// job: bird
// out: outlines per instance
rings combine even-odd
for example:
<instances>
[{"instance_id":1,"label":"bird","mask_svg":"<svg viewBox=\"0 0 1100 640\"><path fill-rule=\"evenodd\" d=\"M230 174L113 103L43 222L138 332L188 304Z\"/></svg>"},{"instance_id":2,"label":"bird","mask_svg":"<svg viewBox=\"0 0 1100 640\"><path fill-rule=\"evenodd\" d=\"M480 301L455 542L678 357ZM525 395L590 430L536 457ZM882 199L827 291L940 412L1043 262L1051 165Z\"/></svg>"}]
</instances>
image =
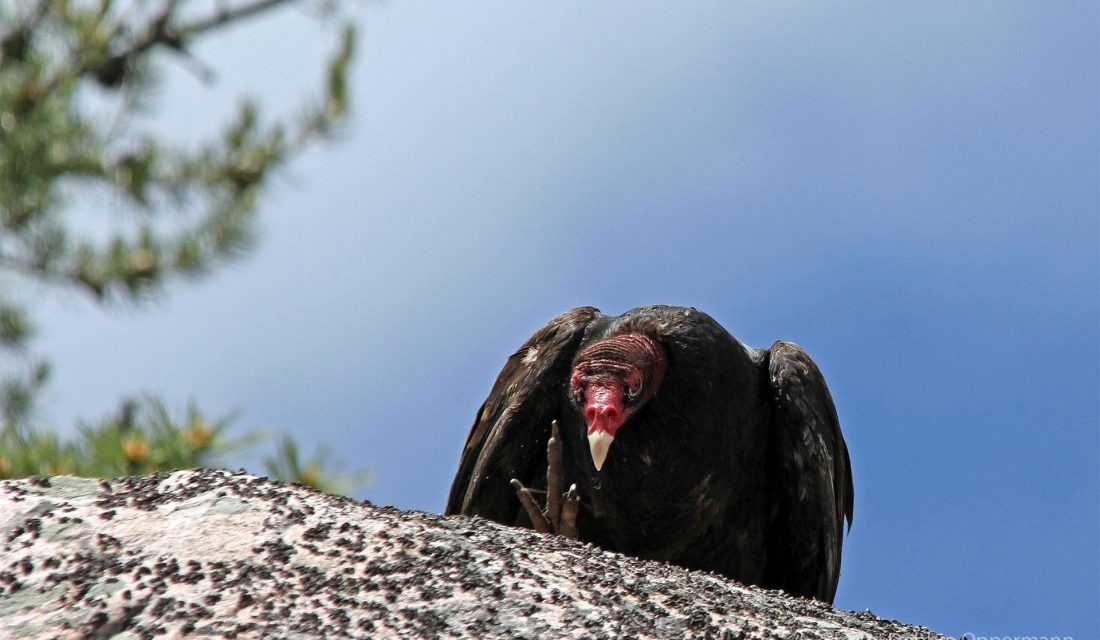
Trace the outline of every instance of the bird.
<instances>
[{"instance_id":1,"label":"bird","mask_svg":"<svg viewBox=\"0 0 1100 640\"><path fill-rule=\"evenodd\" d=\"M833 603L839 578L845 520L850 531L854 502L850 458L831 395L816 363L794 342L778 341L765 350L745 346L708 314L689 307L657 305L636 308L617 316L580 306L556 316L509 357L478 412L464 446L444 513L477 516L501 523L558 533L616 552L721 574L740 582ZM533 497L546 494L544 508Z\"/></svg>"}]
</instances>

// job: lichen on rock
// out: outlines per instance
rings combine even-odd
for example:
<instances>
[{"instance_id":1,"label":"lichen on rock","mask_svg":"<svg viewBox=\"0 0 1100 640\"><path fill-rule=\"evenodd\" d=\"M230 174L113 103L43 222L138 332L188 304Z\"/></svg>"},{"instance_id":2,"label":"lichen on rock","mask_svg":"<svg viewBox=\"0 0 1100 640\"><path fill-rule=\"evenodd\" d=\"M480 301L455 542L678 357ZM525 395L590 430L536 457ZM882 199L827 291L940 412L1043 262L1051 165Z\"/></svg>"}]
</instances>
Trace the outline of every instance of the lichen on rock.
<instances>
[{"instance_id":1,"label":"lichen on rock","mask_svg":"<svg viewBox=\"0 0 1100 640\"><path fill-rule=\"evenodd\" d=\"M741 638L943 638L937 634L863 613L842 612L822 603L741 586L720 576L610 553L577 542L465 517L447 517L372 505L242 473L194 469L150 476L101 480L63 477L0 481L0 638L149 638L153 637L328 638L422 637L427 638L658 637Z\"/></svg>"}]
</instances>

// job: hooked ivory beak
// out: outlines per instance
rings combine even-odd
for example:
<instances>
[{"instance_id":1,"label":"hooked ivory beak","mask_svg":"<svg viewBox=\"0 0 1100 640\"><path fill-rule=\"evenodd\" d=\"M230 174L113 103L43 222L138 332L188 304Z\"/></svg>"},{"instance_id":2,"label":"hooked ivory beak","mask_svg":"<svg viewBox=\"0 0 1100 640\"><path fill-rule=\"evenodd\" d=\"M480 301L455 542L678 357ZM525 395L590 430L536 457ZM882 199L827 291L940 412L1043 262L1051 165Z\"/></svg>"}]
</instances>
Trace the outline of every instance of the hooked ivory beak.
<instances>
[{"instance_id":1,"label":"hooked ivory beak","mask_svg":"<svg viewBox=\"0 0 1100 640\"><path fill-rule=\"evenodd\" d=\"M610 446L615 437L606 431L600 430L590 432L588 438L590 445L590 450L594 465L597 471L601 470L604 463Z\"/></svg>"}]
</instances>

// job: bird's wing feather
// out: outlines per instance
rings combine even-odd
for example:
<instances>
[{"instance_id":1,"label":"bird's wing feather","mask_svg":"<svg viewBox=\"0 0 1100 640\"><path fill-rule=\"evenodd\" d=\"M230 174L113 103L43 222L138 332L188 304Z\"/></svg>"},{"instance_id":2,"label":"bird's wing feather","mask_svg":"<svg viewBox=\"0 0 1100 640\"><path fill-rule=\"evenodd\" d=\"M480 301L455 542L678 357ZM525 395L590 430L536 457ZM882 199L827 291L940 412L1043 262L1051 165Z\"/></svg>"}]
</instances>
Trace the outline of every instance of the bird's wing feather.
<instances>
[{"instance_id":1,"label":"bird's wing feather","mask_svg":"<svg viewBox=\"0 0 1100 640\"><path fill-rule=\"evenodd\" d=\"M546 470L546 446L552 420L558 418L565 399L562 386L569 376L569 368L589 323L601 314L594 307L580 307L561 314L538 331L508 360L476 417L463 452L445 511L450 514L480 515L497 521L510 522L522 517L519 503L509 482L516 477L526 484L537 483L535 475Z\"/></svg>"},{"instance_id":2,"label":"bird's wing feather","mask_svg":"<svg viewBox=\"0 0 1100 640\"><path fill-rule=\"evenodd\" d=\"M853 513L853 487L848 453L831 396L818 367L800 347L790 342L776 342L768 351L768 371L773 407L769 439L769 478L774 510L769 535L767 566L768 582L789 592L812 595L827 602L832 602L839 576L844 519L851 525Z\"/></svg>"}]
</instances>

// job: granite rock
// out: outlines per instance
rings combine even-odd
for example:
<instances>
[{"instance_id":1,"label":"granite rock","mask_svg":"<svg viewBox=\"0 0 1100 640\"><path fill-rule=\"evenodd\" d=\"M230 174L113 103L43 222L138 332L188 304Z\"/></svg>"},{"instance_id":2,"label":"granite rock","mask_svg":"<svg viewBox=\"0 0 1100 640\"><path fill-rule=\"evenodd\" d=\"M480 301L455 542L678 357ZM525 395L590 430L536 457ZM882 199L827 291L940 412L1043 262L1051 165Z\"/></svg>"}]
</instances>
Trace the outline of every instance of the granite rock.
<instances>
[{"instance_id":1,"label":"granite rock","mask_svg":"<svg viewBox=\"0 0 1100 640\"><path fill-rule=\"evenodd\" d=\"M386 638L576 638L865 639L917 640L944 636L860 612L843 612L825 604L742 586L721 576L623 556L580 543L466 517L447 517L372 505L242 473L194 470L102 481L68 476L0 481L0 638Z\"/></svg>"}]
</instances>

